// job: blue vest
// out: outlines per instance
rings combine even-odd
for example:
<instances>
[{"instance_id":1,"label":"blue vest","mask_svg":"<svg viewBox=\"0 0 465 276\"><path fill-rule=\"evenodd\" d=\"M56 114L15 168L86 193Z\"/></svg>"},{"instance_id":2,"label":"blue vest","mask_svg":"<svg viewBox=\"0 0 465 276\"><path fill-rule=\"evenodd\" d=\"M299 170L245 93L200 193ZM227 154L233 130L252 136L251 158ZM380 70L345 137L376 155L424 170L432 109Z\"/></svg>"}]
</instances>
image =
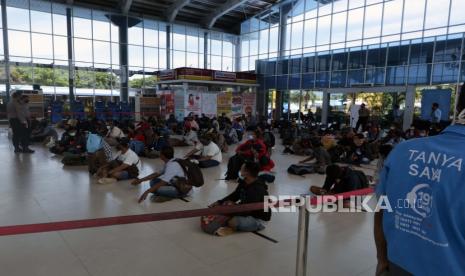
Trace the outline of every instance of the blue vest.
<instances>
[{"instance_id":1,"label":"blue vest","mask_svg":"<svg viewBox=\"0 0 465 276\"><path fill-rule=\"evenodd\" d=\"M383 218L383 228L387 243L389 260L415 275L465 275L465 168L463 162L465 158L465 126L455 125L447 128L438 136L410 140L397 145L385 162L385 166L381 174L380 184L376 188L377 196L386 195L393 212L384 211Z\"/></svg>"}]
</instances>

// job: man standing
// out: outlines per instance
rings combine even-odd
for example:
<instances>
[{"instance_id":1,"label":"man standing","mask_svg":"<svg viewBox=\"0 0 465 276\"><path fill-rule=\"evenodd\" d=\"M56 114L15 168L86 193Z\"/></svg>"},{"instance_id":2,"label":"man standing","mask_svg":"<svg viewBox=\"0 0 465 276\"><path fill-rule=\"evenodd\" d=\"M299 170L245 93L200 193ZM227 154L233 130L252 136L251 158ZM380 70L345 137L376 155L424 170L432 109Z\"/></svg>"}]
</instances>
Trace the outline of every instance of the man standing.
<instances>
[{"instance_id":1,"label":"man standing","mask_svg":"<svg viewBox=\"0 0 465 276\"><path fill-rule=\"evenodd\" d=\"M465 218L463 211L465 207L463 178L465 178L465 169L464 164L465 152L460 150L465 142L465 91L463 87L457 110L460 112L458 124L447 127L440 135L424 138L413 139L397 145L389 155L385 162L376 191L378 196L386 196L392 211L382 211L375 214L374 234L376 243L378 263L376 275L381 275L387 271L392 275L465 275Z\"/></svg>"},{"instance_id":2,"label":"man standing","mask_svg":"<svg viewBox=\"0 0 465 276\"><path fill-rule=\"evenodd\" d=\"M361 130L362 132L366 130L366 126L369 120L370 114L370 113L369 109L367 109L365 104L363 103L362 103L358 112L359 116L355 129L356 133L361 125L362 129Z\"/></svg>"},{"instance_id":3,"label":"man standing","mask_svg":"<svg viewBox=\"0 0 465 276\"><path fill-rule=\"evenodd\" d=\"M20 147L20 135L19 131L20 125L17 114L16 109L20 95L20 93L16 92L11 93L11 98L7 105L7 114L10 126L11 127L13 136L12 137L12 141L14 148L14 153L19 153L23 151Z\"/></svg>"},{"instance_id":4,"label":"man standing","mask_svg":"<svg viewBox=\"0 0 465 276\"><path fill-rule=\"evenodd\" d=\"M440 123L442 116L442 112L439 108L439 104L437 103L433 103L432 106L431 117L430 121L432 124L436 124Z\"/></svg>"},{"instance_id":5,"label":"man standing","mask_svg":"<svg viewBox=\"0 0 465 276\"><path fill-rule=\"evenodd\" d=\"M12 102L12 106L9 107L9 113L12 117L16 116L16 120L13 120L16 125L16 134L16 138L13 137L13 143L18 143L15 146L15 153L21 152L26 153L34 153L34 151L29 148L30 140L30 124L29 101L29 97L26 95L16 95L16 98L13 98ZM21 149L17 146L21 143ZM14 106L14 111L12 110Z\"/></svg>"}]
</instances>

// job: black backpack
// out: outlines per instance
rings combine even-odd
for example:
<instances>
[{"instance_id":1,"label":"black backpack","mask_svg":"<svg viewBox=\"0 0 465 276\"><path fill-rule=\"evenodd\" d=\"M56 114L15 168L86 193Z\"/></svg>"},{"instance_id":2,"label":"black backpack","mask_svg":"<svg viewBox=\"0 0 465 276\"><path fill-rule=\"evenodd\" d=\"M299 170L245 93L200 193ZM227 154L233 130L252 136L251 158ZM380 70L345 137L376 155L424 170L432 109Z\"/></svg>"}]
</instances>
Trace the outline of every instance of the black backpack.
<instances>
[{"instance_id":1,"label":"black backpack","mask_svg":"<svg viewBox=\"0 0 465 276\"><path fill-rule=\"evenodd\" d=\"M189 160L179 159L175 160L179 163L185 174L187 179L187 184L192 186L199 187L203 186L204 184L204 180L202 172L198 165L194 163Z\"/></svg>"}]
</instances>

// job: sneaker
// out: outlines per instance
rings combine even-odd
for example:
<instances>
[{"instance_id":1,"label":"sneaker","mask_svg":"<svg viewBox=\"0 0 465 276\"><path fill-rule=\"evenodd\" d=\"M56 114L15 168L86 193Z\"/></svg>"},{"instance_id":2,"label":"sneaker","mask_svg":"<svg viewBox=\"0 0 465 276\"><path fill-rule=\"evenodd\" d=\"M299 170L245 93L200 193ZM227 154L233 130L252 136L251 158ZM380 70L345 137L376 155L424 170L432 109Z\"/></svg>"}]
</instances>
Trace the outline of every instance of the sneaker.
<instances>
[{"instance_id":1,"label":"sneaker","mask_svg":"<svg viewBox=\"0 0 465 276\"><path fill-rule=\"evenodd\" d=\"M169 201L174 199L174 198L162 196L153 196L152 199L153 202L161 203Z\"/></svg>"},{"instance_id":2,"label":"sneaker","mask_svg":"<svg viewBox=\"0 0 465 276\"><path fill-rule=\"evenodd\" d=\"M232 228L228 227L220 227L220 229L219 227L215 233L215 235L222 237L224 237L230 235L234 233L234 230Z\"/></svg>"},{"instance_id":3,"label":"sneaker","mask_svg":"<svg viewBox=\"0 0 465 276\"><path fill-rule=\"evenodd\" d=\"M98 183L101 184L111 184L116 182L118 180L114 178L102 178L98 180Z\"/></svg>"}]
</instances>

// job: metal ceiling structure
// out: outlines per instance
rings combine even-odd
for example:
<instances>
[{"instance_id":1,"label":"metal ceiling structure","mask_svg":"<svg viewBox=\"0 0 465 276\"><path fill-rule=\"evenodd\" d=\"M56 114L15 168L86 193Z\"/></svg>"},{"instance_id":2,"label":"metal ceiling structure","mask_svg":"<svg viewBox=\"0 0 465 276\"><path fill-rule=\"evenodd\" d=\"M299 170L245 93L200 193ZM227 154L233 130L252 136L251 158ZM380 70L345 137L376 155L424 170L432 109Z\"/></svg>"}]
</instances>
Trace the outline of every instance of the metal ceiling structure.
<instances>
[{"instance_id":1,"label":"metal ceiling structure","mask_svg":"<svg viewBox=\"0 0 465 276\"><path fill-rule=\"evenodd\" d=\"M158 18L170 22L183 22L192 24L209 29L217 29L225 32L238 34L240 30L240 23L269 8L281 0L73 0L62 0L62 2L76 6L94 8L116 13L120 13L138 17L143 16Z\"/></svg>"}]
</instances>

